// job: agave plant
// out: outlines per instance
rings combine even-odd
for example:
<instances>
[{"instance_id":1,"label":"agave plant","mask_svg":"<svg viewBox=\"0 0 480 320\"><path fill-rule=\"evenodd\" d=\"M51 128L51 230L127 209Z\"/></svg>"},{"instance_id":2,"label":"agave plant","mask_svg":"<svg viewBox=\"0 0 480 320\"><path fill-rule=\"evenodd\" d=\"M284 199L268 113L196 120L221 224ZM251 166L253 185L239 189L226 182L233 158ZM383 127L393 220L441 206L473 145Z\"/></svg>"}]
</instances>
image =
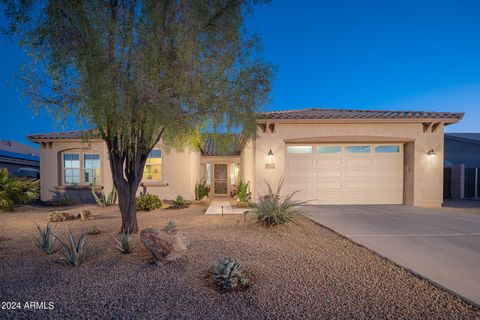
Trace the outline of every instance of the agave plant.
<instances>
[{"instance_id":1,"label":"agave plant","mask_svg":"<svg viewBox=\"0 0 480 320\"><path fill-rule=\"evenodd\" d=\"M130 236L131 236L128 232L122 231L121 235L120 233L118 237L119 238L115 238L116 244L117 242L116 248L120 250L122 253L127 254L131 253L132 252L134 248L132 244L131 245Z\"/></svg>"},{"instance_id":2,"label":"agave plant","mask_svg":"<svg viewBox=\"0 0 480 320\"><path fill-rule=\"evenodd\" d=\"M235 259L231 258L224 258L219 259L214 265L212 269L213 278L215 283L220 289L225 290L231 290L237 288L239 284L245 286L249 285L249 281L243 272L239 263Z\"/></svg>"},{"instance_id":3,"label":"agave plant","mask_svg":"<svg viewBox=\"0 0 480 320\"><path fill-rule=\"evenodd\" d=\"M270 184L266 182L268 193L264 196L259 195L259 201L253 205L252 213L256 214L257 218L257 222L269 226L274 226L296 221L294 220L306 214L305 213L300 206L307 204L309 201L299 201L293 200L293 198L297 192L291 193L283 197L280 194L284 180L283 177L280 181L276 191L274 193Z\"/></svg>"},{"instance_id":4,"label":"agave plant","mask_svg":"<svg viewBox=\"0 0 480 320\"><path fill-rule=\"evenodd\" d=\"M55 241L56 238L53 235L51 225L47 224L44 228L42 228L38 225L36 225L38 232L39 235L37 239L37 246L43 251L47 254L51 254L55 251L53 249Z\"/></svg>"},{"instance_id":5,"label":"agave plant","mask_svg":"<svg viewBox=\"0 0 480 320\"><path fill-rule=\"evenodd\" d=\"M98 194L97 195L95 184L92 184L92 194L96 202L99 206L104 207L111 206L115 204L117 200L117 191L115 187L115 185L112 190L107 196L102 192Z\"/></svg>"},{"instance_id":6,"label":"agave plant","mask_svg":"<svg viewBox=\"0 0 480 320\"><path fill-rule=\"evenodd\" d=\"M86 252L86 245L85 234L86 233L82 232L77 241L71 231L69 231L68 239L68 243L63 242L61 239L55 236L59 241L62 247L63 251L63 255L66 262L71 265L76 267L80 265L84 260Z\"/></svg>"}]
</instances>

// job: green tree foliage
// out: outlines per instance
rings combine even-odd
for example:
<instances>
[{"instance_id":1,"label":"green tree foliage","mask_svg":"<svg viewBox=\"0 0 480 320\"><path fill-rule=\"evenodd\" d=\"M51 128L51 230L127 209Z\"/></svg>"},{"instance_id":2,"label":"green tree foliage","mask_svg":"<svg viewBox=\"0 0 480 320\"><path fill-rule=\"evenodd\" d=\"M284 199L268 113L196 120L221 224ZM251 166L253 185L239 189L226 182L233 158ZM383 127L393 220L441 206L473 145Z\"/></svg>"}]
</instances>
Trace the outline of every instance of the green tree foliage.
<instances>
[{"instance_id":1,"label":"green tree foliage","mask_svg":"<svg viewBox=\"0 0 480 320\"><path fill-rule=\"evenodd\" d=\"M39 199L39 180L34 180L26 178L14 178L9 177L8 170L4 168L0 170L0 209L6 210L10 209L12 205L17 204L25 204L32 201Z\"/></svg>"},{"instance_id":2,"label":"green tree foliage","mask_svg":"<svg viewBox=\"0 0 480 320\"><path fill-rule=\"evenodd\" d=\"M98 1L78 0L0 0L10 22L8 31L26 48L34 64L24 70L25 91L34 106L50 110L61 119L73 114L96 129L95 133L106 142L114 184L118 192L119 204L122 215L122 230L132 233L137 232L135 198L148 154L160 140L167 146L198 145L202 130L221 128L228 130L241 128L253 132L255 114L266 101L270 87L271 67L261 61L258 38L245 29L245 18L260 0L103 0Z\"/></svg>"}]
</instances>

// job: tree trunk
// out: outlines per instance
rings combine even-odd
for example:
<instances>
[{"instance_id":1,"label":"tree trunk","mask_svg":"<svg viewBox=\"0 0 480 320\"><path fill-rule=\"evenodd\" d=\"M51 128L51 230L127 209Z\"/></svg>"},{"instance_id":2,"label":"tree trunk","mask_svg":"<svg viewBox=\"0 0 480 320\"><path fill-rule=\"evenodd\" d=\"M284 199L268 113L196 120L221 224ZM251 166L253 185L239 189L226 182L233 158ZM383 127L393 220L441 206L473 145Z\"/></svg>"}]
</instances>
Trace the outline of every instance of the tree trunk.
<instances>
[{"instance_id":1,"label":"tree trunk","mask_svg":"<svg viewBox=\"0 0 480 320\"><path fill-rule=\"evenodd\" d=\"M130 234L138 232L138 227L136 211L136 193L138 186L131 182L130 181L127 185L118 189L118 194L120 213L121 211L122 223L121 232L129 233Z\"/></svg>"}]
</instances>

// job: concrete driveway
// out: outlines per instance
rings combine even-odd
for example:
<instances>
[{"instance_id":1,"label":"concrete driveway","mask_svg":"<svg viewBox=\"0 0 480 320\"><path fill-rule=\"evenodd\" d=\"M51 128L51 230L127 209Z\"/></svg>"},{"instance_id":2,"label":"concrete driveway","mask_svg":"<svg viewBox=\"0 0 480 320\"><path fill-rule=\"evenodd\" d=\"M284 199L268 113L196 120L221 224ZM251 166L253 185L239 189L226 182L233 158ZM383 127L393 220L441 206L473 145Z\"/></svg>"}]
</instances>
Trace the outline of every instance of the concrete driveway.
<instances>
[{"instance_id":1,"label":"concrete driveway","mask_svg":"<svg viewBox=\"0 0 480 320\"><path fill-rule=\"evenodd\" d=\"M466 213L446 208L438 209L426 209L409 206L393 205L365 205L363 206L307 206L311 219L320 224L325 226L374 251L383 256L480 306L480 214L470 212Z\"/></svg>"}]
</instances>

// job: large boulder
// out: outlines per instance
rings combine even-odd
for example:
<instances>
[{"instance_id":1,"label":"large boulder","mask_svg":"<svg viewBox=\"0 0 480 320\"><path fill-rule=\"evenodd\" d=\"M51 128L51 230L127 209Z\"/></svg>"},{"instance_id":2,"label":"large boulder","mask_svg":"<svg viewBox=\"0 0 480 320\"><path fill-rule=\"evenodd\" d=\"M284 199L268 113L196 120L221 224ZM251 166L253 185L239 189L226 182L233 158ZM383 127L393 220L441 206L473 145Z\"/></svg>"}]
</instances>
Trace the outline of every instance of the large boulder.
<instances>
[{"instance_id":1,"label":"large boulder","mask_svg":"<svg viewBox=\"0 0 480 320\"><path fill-rule=\"evenodd\" d=\"M48 216L48 222L59 222L71 219L75 219L77 216L77 214L72 213L68 211L52 211L54 212L50 212Z\"/></svg>"},{"instance_id":2,"label":"large boulder","mask_svg":"<svg viewBox=\"0 0 480 320\"><path fill-rule=\"evenodd\" d=\"M154 259L163 263L174 261L182 257L186 252L188 243L185 237L175 229L166 229L148 228L141 231L140 236L141 241L152 254Z\"/></svg>"}]
</instances>

